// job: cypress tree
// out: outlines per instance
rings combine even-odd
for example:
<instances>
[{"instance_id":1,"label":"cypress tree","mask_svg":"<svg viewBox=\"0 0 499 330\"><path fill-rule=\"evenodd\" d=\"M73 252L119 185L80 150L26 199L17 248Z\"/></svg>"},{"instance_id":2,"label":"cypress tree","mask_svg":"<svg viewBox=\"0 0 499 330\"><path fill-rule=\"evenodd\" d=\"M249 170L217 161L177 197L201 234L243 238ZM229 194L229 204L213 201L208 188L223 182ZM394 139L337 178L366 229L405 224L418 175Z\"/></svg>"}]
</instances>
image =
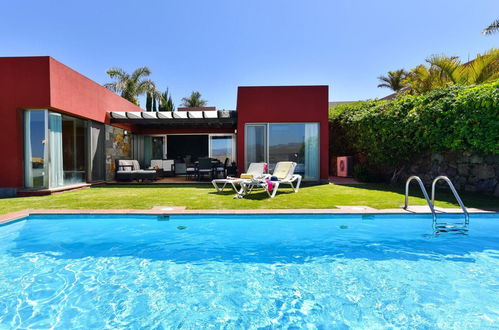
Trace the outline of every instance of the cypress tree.
<instances>
[{"instance_id":1,"label":"cypress tree","mask_svg":"<svg viewBox=\"0 0 499 330\"><path fill-rule=\"evenodd\" d=\"M152 96L150 92L147 92L146 97L146 111L150 112L152 107Z\"/></svg>"}]
</instances>

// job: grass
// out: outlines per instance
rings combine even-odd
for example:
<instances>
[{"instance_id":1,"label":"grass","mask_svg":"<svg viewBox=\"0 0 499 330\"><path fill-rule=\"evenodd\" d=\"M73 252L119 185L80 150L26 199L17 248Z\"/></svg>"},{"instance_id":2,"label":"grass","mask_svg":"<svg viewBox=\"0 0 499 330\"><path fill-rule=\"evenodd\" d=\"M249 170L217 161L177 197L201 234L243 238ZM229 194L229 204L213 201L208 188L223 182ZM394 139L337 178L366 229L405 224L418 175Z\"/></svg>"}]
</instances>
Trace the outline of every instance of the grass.
<instances>
[{"instance_id":1,"label":"grass","mask_svg":"<svg viewBox=\"0 0 499 330\"><path fill-rule=\"evenodd\" d=\"M250 209L303 208L334 208L339 205L360 206L368 206L379 209L388 208L398 208L402 206L404 201L404 193L403 188L381 184L359 185L321 185L302 187L299 193L293 193L291 189L285 188L279 191L276 197L272 199L268 198L265 192L260 191L242 199L233 199L234 191L216 193L211 185L183 185L130 185L102 186L48 196L34 197L21 197L0 199L0 214L26 209L58 209L62 208L77 209L149 209L155 206L185 206L189 209ZM499 208L499 198L474 194L463 194L461 196L466 206L481 208ZM446 207L458 207L449 191L437 191L437 206ZM422 205L426 204L422 196L417 194L417 187L413 185L410 201L410 205Z\"/></svg>"}]
</instances>

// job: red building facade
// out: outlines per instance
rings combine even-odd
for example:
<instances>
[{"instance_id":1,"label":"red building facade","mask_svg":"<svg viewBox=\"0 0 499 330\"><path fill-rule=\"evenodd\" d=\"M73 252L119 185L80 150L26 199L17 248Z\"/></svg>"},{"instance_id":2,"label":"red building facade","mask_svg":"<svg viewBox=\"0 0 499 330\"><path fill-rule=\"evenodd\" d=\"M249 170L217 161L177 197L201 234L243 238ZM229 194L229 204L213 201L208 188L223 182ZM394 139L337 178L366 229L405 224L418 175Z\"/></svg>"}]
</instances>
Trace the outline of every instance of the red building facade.
<instances>
[{"instance_id":1,"label":"red building facade","mask_svg":"<svg viewBox=\"0 0 499 330\"><path fill-rule=\"evenodd\" d=\"M45 189L69 184L108 180L112 179L114 160L121 158L140 158L145 168L152 158L167 158L172 155L173 145L167 141L183 141L181 136L197 136L208 145L207 156L229 153L231 160L237 163L239 172L243 171L249 161L263 161L272 163L278 160L292 160L303 163L301 170L314 181L328 179L328 86L238 87L237 111L218 111L211 109L199 109L175 112L172 116L147 113L137 106L50 57L9 57L0 59L0 113L4 127L0 131L0 195L13 195L20 189L41 187ZM50 179L36 179L36 175ZM60 171L62 176L55 180Z\"/></svg>"}]
</instances>

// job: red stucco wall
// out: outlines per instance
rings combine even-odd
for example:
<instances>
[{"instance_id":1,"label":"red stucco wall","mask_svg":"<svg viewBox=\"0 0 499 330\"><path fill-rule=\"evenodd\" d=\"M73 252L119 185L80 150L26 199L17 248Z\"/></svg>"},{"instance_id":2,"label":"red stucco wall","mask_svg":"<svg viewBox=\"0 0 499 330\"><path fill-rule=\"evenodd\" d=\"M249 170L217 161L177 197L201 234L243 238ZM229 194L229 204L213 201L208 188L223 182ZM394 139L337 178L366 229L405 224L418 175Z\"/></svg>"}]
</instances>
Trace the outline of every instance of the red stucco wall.
<instances>
[{"instance_id":1,"label":"red stucco wall","mask_svg":"<svg viewBox=\"0 0 499 330\"><path fill-rule=\"evenodd\" d=\"M94 120L100 122L106 122L106 111L143 111L141 108L124 99L115 93L105 88L101 85L93 81L50 57L50 103L52 108L58 109L62 112L85 118Z\"/></svg>"},{"instance_id":2,"label":"red stucco wall","mask_svg":"<svg viewBox=\"0 0 499 330\"><path fill-rule=\"evenodd\" d=\"M329 146L328 129L328 86L263 86L261 87L239 87L237 99L238 123L237 135L238 165L241 171L245 163L244 154L244 133L245 123L272 122L320 122L320 179L328 179Z\"/></svg>"},{"instance_id":3,"label":"red stucco wall","mask_svg":"<svg viewBox=\"0 0 499 330\"><path fill-rule=\"evenodd\" d=\"M51 109L64 113L101 122L106 122L106 111L140 111L141 109L124 99L66 66L49 57L10 57L0 58L0 114L3 124L0 133L0 188L20 187L23 183L23 142L22 109Z\"/></svg>"}]
</instances>

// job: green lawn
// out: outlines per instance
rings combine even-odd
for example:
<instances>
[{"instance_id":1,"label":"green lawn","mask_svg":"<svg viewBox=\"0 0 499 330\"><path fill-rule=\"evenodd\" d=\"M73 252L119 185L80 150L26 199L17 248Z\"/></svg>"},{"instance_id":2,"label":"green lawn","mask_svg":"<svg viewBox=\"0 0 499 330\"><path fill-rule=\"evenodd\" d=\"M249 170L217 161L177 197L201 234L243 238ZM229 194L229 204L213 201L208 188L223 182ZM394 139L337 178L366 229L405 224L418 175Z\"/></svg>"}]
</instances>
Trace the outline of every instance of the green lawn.
<instances>
[{"instance_id":1,"label":"green lawn","mask_svg":"<svg viewBox=\"0 0 499 330\"><path fill-rule=\"evenodd\" d=\"M120 185L95 187L72 192L40 197L21 197L0 199L0 214L25 209L55 209L60 208L83 209L149 209L155 206L185 206L190 209L265 209L288 208L333 208L338 205L361 205L380 209L385 208L398 208L403 205L404 197L403 188L379 184L343 186L337 185L321 185L302 187L299 193L293 193L291 189L285 188L280 191L275 198L271 199L262 191L253 194L243 199L233 199L234 194L231 190L223 193L216 193L211 185L183 185L149 185L127 186ZM466 206L484 208L499 208L499 198L495 198L476 194L462 194L462 198ZM450 193L446 191L437 191L437 206L448 207L457 207ZM418 194L410 199L410 205L424 205L425 201ZM412 193L417 192L417 187L413 186Z\"/></svg>"}]
</instances>

